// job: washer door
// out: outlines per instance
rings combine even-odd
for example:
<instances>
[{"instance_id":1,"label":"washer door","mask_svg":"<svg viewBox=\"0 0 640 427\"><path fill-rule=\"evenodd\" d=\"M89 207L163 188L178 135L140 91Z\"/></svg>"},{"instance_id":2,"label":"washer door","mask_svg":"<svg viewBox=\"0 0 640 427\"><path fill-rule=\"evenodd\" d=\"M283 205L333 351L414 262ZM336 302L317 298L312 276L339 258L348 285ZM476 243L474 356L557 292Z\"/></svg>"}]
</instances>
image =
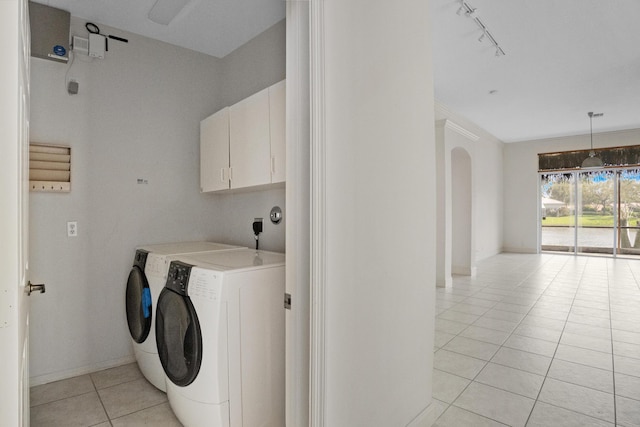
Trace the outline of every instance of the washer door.
<instances>
[{"instance_id":1,"label":"washer door","mask_svg":"<svg viewBox=\"0 0 640 427\"><path fill-rule=\"evenodd\" d=\"M168 378L175 384L179 386L186 386L192 383L198 375L202 359L202 337L197 315L189 297L181 295L165 287L161 293L158 302L156 312L156 339L159 356L164 370Z\"/></svg>"},{"instance_id":2,"label":"washer door","mask_svg":"<svg viewBox=\"0 0 640 427\"><path fill-rule=\"evenodd\" d=\"M126 312L128 325L131 336L135 342L140 343L145 341L150 331L152 322L152 303L150 290L147 279L143 271L138 266L134 266L131 271L128 278L126 292Z\"/></svg>"}]
</instances>

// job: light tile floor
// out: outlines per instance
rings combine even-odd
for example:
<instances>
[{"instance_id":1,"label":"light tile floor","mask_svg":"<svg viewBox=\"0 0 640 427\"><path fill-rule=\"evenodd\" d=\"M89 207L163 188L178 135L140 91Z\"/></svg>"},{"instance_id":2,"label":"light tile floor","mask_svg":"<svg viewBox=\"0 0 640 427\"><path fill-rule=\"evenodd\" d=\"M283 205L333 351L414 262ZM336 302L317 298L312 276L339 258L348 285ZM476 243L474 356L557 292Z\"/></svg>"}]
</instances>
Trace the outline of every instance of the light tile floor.
<instances>
[{"instance_id":1,"label":"light tile floor","mask_svg":"<svg viewBox=\"0 0 640 427\"><path fill-rule=\"evenodd\" d=\"M475 277L455 276L451 288L437 288L433 395L440 414L435 426L640 426L640 261L634 260L544 254L540 255L502 254L480 262Z\"/></svg>"},{"instance_id":2,"label":"light tile floor","mask_svg":"<svg viewBox=\"0 0 640 427\"><path fill-rule=\"evenodd\" d=\"M136 364L134 363L31 388L31 427L87 427L91 426L102 427L135 427L142 426L165 427L181 427L180 422L175 417L168 404L166 394L158 390L143 377Z\"/></svg>"},{"instance_id":3,"label":"light tile floor","mask_svg":"<svg viewBox=\"0 0 640 427\"><path fill-rule=\"evenodd\" d=\"M467 426L640 426L640 261L619 259L557 255L502 254L480 262L475 277L456 277L451 288L437 288L433 389L434 403L441 413L435 425L460 427ZM120 367L31 388L31 425L52 427L125 426L180 426L167 403L166 395L145 381L135 363Z\"/></svg>"}]
</instances>

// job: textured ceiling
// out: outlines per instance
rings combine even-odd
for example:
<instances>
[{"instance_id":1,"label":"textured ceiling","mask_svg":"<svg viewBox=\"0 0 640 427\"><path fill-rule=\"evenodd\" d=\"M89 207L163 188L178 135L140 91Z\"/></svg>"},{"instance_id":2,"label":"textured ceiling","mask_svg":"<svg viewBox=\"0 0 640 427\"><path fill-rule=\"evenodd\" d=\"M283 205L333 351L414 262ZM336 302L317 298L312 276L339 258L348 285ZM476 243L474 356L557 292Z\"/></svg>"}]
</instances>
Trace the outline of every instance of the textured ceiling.
<instances>
[{"instance_id":1,"label":"textured ceiling","mask_svg":"<svg viewBox=\"0 0 640 427\"><path fill-rule=\"evenodd\" d=\"M588 111L605 113L603 118L594 119L594 132L640 128L640 0L598 0L467 0L467 4L477 9L476 13L505 51L505 56L497 57L489 40L477 41L482 32L470 17L456 13L460 6L460 0L431 0L436 100L507 142L589 133ZM180 14L166 27L152 22L146 16L156 0L37 0L43 3L70 11L72 15L219 57L224 56L282 19L285 14L285 0L191 0Z\"/></svg>"}]
</instances>

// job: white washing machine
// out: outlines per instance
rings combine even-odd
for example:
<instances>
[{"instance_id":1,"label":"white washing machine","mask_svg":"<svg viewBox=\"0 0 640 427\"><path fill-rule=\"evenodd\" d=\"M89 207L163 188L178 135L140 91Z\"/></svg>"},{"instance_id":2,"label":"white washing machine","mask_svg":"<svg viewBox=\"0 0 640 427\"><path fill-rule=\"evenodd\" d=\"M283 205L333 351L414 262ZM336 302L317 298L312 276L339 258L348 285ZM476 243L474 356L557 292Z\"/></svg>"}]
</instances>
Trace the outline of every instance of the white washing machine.
<instances>
[{"instance_id":1,"label":"white washing machine","mask_svg":"<svg viewBox=\"0 0 640 427\"><path fill-rule=\"evenodd\" d=\"M203 253L177 257L170 265L165 289L161 293L157 306L156 337L159 354L167 379L167 394L170 405L178 419L187 427L231 427L248 426L281 427L285 425L285 254L247 249L220 253Z\"/></svg>"},{"instance_id":2,"label":"white washing machine","mask_svg":"<svg viewBox=\"0 0 640 427\"><path fill-rule=\"evenodd\" d=\"M125 303L127 320L137 362L141 371L147 380L160 390L166 391L165 375L158 356L155 337L155 309L159 295L165 285L166 275L171 257L181 254L195 253L206 251L224 251L242 249L242 247L209 242L181 242L140 246L136 250L133 266L128 277Z\"/></svg>"}]
</instances>

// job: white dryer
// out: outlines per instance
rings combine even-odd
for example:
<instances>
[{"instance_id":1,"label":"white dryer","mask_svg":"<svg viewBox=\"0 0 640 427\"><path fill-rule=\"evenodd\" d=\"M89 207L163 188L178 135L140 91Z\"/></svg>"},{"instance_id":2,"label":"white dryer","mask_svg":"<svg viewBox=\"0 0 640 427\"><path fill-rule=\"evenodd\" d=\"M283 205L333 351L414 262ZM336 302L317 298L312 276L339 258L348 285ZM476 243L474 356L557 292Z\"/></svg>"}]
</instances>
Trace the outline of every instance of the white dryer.
<instances>
[{"instance_id":1,"label":"white dryer","mask_svg":"<svg viewBox=\"0 0 640 427\"><path fill-rule=\"evenodd\" d=\"M164 287L169 263L172 256L207 251L224 251L242 249L242 247L209 242L184 242L149 245L141 246L136 249L133 266L128 277L125 300L127 322L132 340L136 359L140 369L147 380L160 390L166 391L165 378L164 372L158 356L155 337L155 309L159 295Z\"/></svg>"},{"instance_id":2,"label":"white dryer","mask_svg":"<svg viewBox=\"0 0 640 427\"><path fill-rule=\"evenodd\" d=\"M167 396L175 415L186 427L231 427L248 426L281 427L285 425L285 254L247 249L221 253L203 253L177 257L170 265L165 289L161 293L157 306L156 337L159 354L167 379Z\"/></svg>"}]
</instances>

